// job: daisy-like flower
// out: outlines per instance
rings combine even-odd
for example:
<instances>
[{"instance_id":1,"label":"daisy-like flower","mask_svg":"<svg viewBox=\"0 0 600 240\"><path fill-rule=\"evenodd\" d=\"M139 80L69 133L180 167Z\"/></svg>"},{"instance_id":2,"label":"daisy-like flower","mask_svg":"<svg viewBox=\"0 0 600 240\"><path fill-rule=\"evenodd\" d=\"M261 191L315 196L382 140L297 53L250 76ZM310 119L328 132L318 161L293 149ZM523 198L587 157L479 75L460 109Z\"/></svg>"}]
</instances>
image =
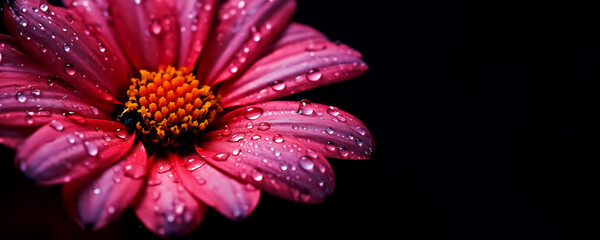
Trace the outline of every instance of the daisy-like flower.
<instances>
[{"instance_id":1,"label":"daisy-like flower","mask_svg":"<svg viewBox=\"0 0 600 240\"><path fill-rule=\"evenodd\" d=\"M0 35L0 142L15 149L15 166L38 185L63 184L63 199L68 212L83 228L98 229L112 221L130 206L148 229L163 237L184 235L199 226L209 206L233 221L246 217L257 207L261 191L286 199L309 203L319 203L334 190L334 173L326 158L369 159L374 151L373 139L365 125L352 115L335 107L303 101L270 101L276 98L358 76L367 70L360 53L341 43L329 41L323 34L308 26L289 22L297 4L290 0L234 0L225 2L213 0L180 1L168 0L64 0L66 7L53 6L41 0L17 0L4 3L3 21L11 35Z\"/></svg>"}]
</instances>

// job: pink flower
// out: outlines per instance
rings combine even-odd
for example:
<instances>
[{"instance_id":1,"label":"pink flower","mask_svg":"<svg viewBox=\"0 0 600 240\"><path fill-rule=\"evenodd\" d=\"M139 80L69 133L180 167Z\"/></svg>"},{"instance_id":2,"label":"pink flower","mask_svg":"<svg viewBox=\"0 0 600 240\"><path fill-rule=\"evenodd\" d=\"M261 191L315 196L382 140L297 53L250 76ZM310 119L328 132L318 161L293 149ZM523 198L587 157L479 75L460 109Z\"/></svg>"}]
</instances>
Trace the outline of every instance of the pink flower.
<instances>
[{"instance_id":1,"label":"pink flower","mask_svg":"<svg viewBox=\"0 0 600 240\"><path fill-rule=\"evenodd\" d=\"M163 237L185 235L199 225L209 206L233 220L247 217L257 206L261 190L281 198L308 203L318 203L334 191L334 174L326 158L369 159L374 150L373 139L365 125L352 115L335 107L303 101L270 101L290 94L355 77L367 70L360 53L343 44L330 42L324 35L308 26L289 22L296 6L295 0L244 0L221 2L214 0L180 1L64 0L66 8L54 6L39 0L18 0L4 5L4 24L12 35L0 35L0 143L16 149L15 166L39 185L63 184L63 199L70 214L82 227L97 229L111 222L130 205L147 228Z\"/></svg>"}]
</instances>

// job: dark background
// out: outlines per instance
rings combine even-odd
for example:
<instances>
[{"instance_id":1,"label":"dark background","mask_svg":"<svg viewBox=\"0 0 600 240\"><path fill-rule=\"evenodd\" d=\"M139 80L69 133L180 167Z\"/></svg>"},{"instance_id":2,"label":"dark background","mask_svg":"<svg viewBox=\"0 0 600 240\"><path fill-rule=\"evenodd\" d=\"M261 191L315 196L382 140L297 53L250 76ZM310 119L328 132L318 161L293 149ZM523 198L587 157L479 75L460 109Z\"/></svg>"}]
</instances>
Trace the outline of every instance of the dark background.
<instances>
[{"instance_id":1,"label":"dark background","mask_svg":"<svg viewBox=\"0 0 600 240\"><path fill-rule=\"evenodd\" d=\"M592 43L591 32L597 32L597 26L588 30L586 23L598 22L590 7L556 1L484 1L473 3L459 3L447 1L390 1L300 0L294 20L318 28L333 40L339 40L362 52L371 70L359 78L286 97L295 100L306 98L314 102L334 105L355 115L367 125L375 138L377 149L373 160L359 161L330 160L337 176L335 193L322 204L309 205L287 201L263 193L256 211L246 220L232 222L211 209L203 222L187 239L315 239L335 237L413 239L575 239L575 162L581 149L592 144L579 143L578 132L582 132L587 106L591 101L591 91L584 83L599 79L587 74L598 65L598 55L593 55L585 45ZM131 210L97 233L82 231L63 211L59 187L36 187L25 181L12 164L13 151L2 146L0 214L1 239L89 239L155 239L154 235L144 228Z\"/></svg>"}]
</instances>

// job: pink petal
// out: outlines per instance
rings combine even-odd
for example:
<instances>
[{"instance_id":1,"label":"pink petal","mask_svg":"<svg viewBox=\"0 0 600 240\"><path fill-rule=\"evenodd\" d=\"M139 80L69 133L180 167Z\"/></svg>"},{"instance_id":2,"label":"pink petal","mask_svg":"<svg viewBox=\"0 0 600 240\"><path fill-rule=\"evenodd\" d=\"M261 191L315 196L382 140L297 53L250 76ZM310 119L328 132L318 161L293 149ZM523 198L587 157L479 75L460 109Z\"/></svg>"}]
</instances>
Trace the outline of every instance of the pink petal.
<instances>
[{"instance_id":1,"label":"pink petal","mask_svg":"<svg viewBox=\"0 0 600 240\"><path fill-rule=\"evenodd\" d=\"M111 49L99 50L100 41L90 34L86 34L86 27L84 21L77 15L63 8L51 6L45 1L33 0L15 1L15 2L4 10L5 25L13 36L15 36L20 45L32 56L48 67L63 80L96 97L109 101L115 98L120 90L125 89L128 85L129 80L127 71L120 65L120 61L115 61L116 56Z\"/></svg>"},{"instance_id":2,"label":"pink petal","mask_svg":"<svg viewBox=\"0 0 600 240\"><path fill-rule=\"evenodd\" d=\"M52 122L40 128L22 143L16 151L15 163L27 177L35 180L37 184L46 185L65 183L85 175L94 173L102 170L113 164L126 154L134 142L135 134L127 134L125 126L120 123L102 120L79 118L73 120L79 123L62 121Z\"/></svg>"},{"instance_id":3,"label":"pink petal","mask_svg":"<svg viewBox=\"0 0 600 240\"><path fill-rule=\"evenodd\" d=\"M130 205L142 187L147 167L147 161L146 150L141 142L137 142L137 145L133 148L116 164L104 171L100 176L88 175L77 180L64 184L63 189L63 199L67 210L82 228L88 228L94 230L101 228L115 219ZM143 175L133 175L130 173L133 166L144 170Z\"/></svg>"},{"instance_id":4,"label":"pink petal","mask_svg":"<svg viewBox=\"0 0 600 240\"><path fill-rule=\"evenodd\" d=\"M155 160L150 170L147 185L138 203L134 205L135 211L138 217L146 227L156 234L164 238L184 235L195 229L201 222L206 214L207 206L196 199L188 192L181 183L177 174L172 168L173 162L179 160L175 154L167 153L167 156L161 155L152 156L150 161Z\"/></svg>"},{"instance_id":5,"label":"pink petal","mask_svg":"<svg viewBox=\"0 0 600 240\"><path fill-rule=\"evenodd\" d=\"M232 0L224 4L220 10L218 17L219 21L216 30L212 32L198 66L198 76L205 78L204 84L212 85L230 78L248 68L254 60L264 54L269 45L280 35L290 19L296 7L295 1L287 0L275 0L271 1L255 0L236 1Z\"/></svg>"},{"instance_id":6,"label":"pink petal","mask_svg":"<svg viewBox=\"0 0 600 240\"><path fill-rule=\"evenodd\" d=\"M247 182L269 193L286 199L308 203L318 203L333 192L334 184L334 176L333 171L327 160L305 143L296 139L276 133L250 130L246 129L222 129L204 134L197 142L196 149L198 153L212 165L243 181Z\"/></svg>"},{"instance_id":7,"label":"pink petal","mask_svg":"<svg viewBox=\"0 0 600 240\"><path fill-rule=\"evenodd\" d=\"M365 125L358 119L350 114L335 107L318 104L304 100L299 102L291 101L272 101L236 109L226 114L213 123L217 128L226 126L230 128L232 132L240 129L258 132L276 133L297 139L313 150L328 157L346 159L366 159L370 158L375 148L373 138Z\"/></svg>"},{"instance_id":8,"label":"pink petal","mask_svg":"<svg viewBox=\"0 0 600 240\"><path fill-rule=\"evenodd\" d=\"M179 13L180 39L179 56L177 66L193 69L200 53L202 50L211 25L214 13L216 0L197 0L193 1L177 1L176 5L177 11Z\"/></svg>"},{"instance_id":9,"label":"pink petal","mask_svg":"<svg viewBox=\"0 0 600 240\"><path fill-rule=\"evenodd\" d=\"M307 25L295 22L292 22L284 31L279 39L271 46L272 50L278 49L291 44L307 40L311 40L317 42L324 41L328 41L327 37L317 30Z\"/></svg>"},{"instance_id":10,"label":"pink petal","mask_svg":"<svg viewBox=\"0 0 600 240\"><path fill-rule=\"evenodd\" d=\"M162 1L156 0L133 1L113 0L109 0L111 13L114 19L116 31L121 45L137 69L157 70L160 67L164 67L174 64L177 58L179 42L178 12L174 9L175 1L171 0Z\"/></svg>"},{"instance_id":11,"label":"pink petal","mask_svg":"<svg viewBox=\"0 0 600 240\"><path fill-rule=\"evenodd\" d=\"M200 156L194 152L181 157L174 162L174 169L181 178L183 184L194 196L215 209L228 218L235 220L247 217L256 207L259 201L260 195L260 191L248 184L242 183L219 171L209 164Z\"/></svg>"},{"instance_id":12,"label":"pink petal","mask_svg":"<svg viewBox=\"0 0 600 240\"><path fill-rule=\"evenodd\" d=\"M46 124L54 120L62 120L66 118L81 117L103 119L113 119L111 115L114 108L113 103L98 100L85 95L86 93L78 91L74 89L60 80L56 79L18 73L7 72L5 73L0 73L0 128L23 127L38 127Z\"/></svg>"},{"instance_id":13,"label":"pink petal","mask_svg":"<svg viewBox=\"0 0 600 240\"><path fill-rule=\"evenodd\" d=\"M283 46L259 60L239 79L225 83L218 92L223 96L222 103L226 107L249 104L274 99L309 89L349 79L362 74L368 69L367 65L362 61L360 53L345 45L319 40L308 39L303 41Z\"/></svg>"},{"instance_id":14,"label":"pink petal","mask_svg":"<svg viewBox=\"0 0 600 240\"><path fill-rule=\"evenodd\" d=\"M66 7L73 12L78 14L87 26L83 33L91 34L99 40L98 49L100 51L108 51L112 50L114 56L112 60L114 61L118 61L118 66L124 68L126 72L132 74L134 70L125 53L118 42L117 37L109 7L110 7L109 0L88 0L84 1L72 0L63 0Z\"/></svg>"},{"instance_id":15,"label":"pink petal","mask_svg":"<svg viewBox=\"0 0 600 240\"><path fill-rule=\"evenodd\" d=\"M8 35L0 34L0 79L2 79L4 75L9 73L20 74L24 74L33 76L52 77L55 75L50 72L51 71L34 59L29 56L19 45L13 37Z\"/></svg>"}]
</instances>

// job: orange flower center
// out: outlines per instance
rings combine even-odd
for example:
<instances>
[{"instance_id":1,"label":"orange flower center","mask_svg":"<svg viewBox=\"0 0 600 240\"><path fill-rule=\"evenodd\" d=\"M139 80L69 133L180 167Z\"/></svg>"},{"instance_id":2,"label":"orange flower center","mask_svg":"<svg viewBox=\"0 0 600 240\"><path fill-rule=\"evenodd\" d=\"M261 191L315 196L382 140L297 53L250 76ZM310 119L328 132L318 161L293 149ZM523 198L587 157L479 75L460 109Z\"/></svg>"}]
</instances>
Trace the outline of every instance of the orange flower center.
<instances>
[{"instance_id":1,"label":"orange flower center","mask_svg":"<svg viewBox=\"0 0 600 240\"><path fill-rule=\"evenodd\" d=\"M118 119L130 121L129 125L134 125L137 130L142 133L144 140L164 146L170 146L178 147L178 140L187 135L194 135L205 129L208 124L213 121L218 113L224 111L220 105L221 95L215 96L209 86L199 86L199 81L185 68L176 69L170 66L165 69L160 69L156 72L150 72L146 70L140 70L140 78L131 78L131 84L127 93L129 100L125 104L125 109Z\"/></svg>"}]
</instances>

